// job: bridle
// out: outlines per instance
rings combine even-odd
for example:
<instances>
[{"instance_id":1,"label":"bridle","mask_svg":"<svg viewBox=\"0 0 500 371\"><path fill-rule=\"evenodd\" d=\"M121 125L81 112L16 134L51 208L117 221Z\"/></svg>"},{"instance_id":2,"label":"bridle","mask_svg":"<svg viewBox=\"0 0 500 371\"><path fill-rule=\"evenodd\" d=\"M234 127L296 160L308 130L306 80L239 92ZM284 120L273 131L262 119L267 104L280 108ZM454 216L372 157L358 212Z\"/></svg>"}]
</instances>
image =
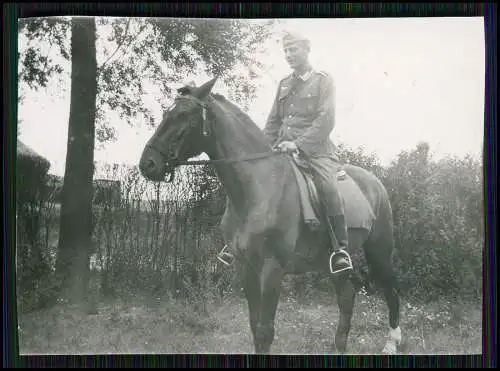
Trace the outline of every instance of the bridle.
<instances>
[{"instance_id":1,"label":"bridle","mask_svg":"<svg viewBox=\"0 0 500 371\"><path fill-rule=\"evenodd\" d=\"M266 158L285 154L284 152L276 151L270 151L248 155L243 157L212 160L180 160L173 158L162 150L149 143L145 146L157 152L165 158L167 158L171 169L168 173L168 181L166 174L165 182L169 183L174 180L175 168L180 165L190 165L194 166L212 164L212 165L219 164L229 164ZM194 102L202 108L202 122L201 129L203 137L208 137L210 134L209 126L211 121L207 119L207 113L209 109L208 103L200 99L190 95L181 95L183 96L176 99L177 100L189 100Z\"/></svg>"}]
</instances>

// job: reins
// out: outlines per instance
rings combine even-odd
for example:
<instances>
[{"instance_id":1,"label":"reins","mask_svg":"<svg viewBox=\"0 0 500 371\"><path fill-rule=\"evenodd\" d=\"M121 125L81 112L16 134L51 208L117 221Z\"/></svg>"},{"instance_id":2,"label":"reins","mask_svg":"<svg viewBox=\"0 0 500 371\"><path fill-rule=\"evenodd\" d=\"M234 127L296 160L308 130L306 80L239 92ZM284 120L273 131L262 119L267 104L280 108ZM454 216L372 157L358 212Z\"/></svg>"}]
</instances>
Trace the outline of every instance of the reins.
<instances>
[{"instance_id":1,"label":"reins","mask_svg":"<svg viewBox=\"0 0 500 371\"><path fill-rule=\"evenodd\" d=\"M167 162L173 167L170 171L166 176L164 181L168 183L173 182L175 175L175 167L182 165L192 165L194 166L216 164L228 164L256 160L281 155L286 153L283 152L270 151L266 152L253 154L243 157L237 158L221 159L211 160L213 159L203 160L183 160L171 159ZM163 155L163 152L152 146L148 144L147 146L154 149Z\"/></svg>"},{"instance_id":2,"label":"reins","mask_svg":"<svg viewBox=\"0 0 500 371\"><path fill-rule=\"evenodd\" d=\"M168 162L174 165L195 165L218 164L228 164L249 161L260 159L267 158L279 155L286 154L282 152L268 151L270 152L266 152L249 155L244 157L236 158L221 159L211 160L212 159L206 160L172 160Z\"/></svg>"},{"instance_id":3,"label":"reins","mask_svg":"<svg viewBox=\"0 0 500 371\"><path fill-rule=\"evenodd\" d=\"M272 157L285 154L284 152L276 151L261 152L263 153L251 154L243 157L235 158L219 159L197 160L180 160L169 158L168 163L174 166L184 165L193 166L206 165L225 164L229 164L250 161ZM209 135L207 115L208 104L204 101L192 96L185 95L179 98L193 101L202 107L202 114L203 118L202 127L202 133L204 137ZM164 156L163 151L148 143L148 147L152 148ZM172 169L170 176L170 182L173 178L173 174L174 170Z\"/></svg>"}]
</instances>

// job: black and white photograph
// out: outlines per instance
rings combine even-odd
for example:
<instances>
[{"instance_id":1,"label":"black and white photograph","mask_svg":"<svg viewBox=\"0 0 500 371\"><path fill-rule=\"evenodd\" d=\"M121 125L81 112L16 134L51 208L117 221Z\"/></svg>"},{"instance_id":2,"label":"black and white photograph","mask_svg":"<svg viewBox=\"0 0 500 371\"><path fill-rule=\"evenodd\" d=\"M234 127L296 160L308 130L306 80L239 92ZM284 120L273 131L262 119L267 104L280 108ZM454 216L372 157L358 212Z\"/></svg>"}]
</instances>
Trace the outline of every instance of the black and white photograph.
<instances>
[{"instance_id":1,"label":"black and white photograph","mask_svg":"<svg viewBox=\"0 0 500 371\"><path fill-rule=\"evenodd\" d=\"M408 355L481 354L483 346L483 254L485 247L484 143L485 113L485 17L299 18L203 18L80 16L46 16L18 19L16 194L15 278L19 349L20 355L139 354Z\"/></svg>"}]
</instances>

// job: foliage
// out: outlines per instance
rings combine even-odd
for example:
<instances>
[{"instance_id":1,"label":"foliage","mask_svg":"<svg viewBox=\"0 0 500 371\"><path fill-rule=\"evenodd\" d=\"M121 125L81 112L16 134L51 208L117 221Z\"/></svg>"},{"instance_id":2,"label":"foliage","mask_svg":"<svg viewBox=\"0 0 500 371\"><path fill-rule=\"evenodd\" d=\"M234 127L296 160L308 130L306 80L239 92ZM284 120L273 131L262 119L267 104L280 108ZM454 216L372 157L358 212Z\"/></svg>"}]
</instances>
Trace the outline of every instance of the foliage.
<instances>
[{"instance_id":1,"label":"foliage","mask_svg":"<svg viewBox=\"0 0 500 371\"><path fill-rule=\"evenodd\" d=\"M46 42L49 44L49 54L53 46L58 49L58 54L65 60L70 60L70 48L69 44L70 24L69 19L58 17L52 18L43 18L19 19L19 33L26 37L29 41L28 45L19 55L20 68L19 77L19 81L28 85L30 89L38 90L39 87L46 87L49 81L55 74L59 74L63 72L63 66L57 62L48 54L43 50Z\"/></svg>"},{"instance_id":2,"label":"foliage","mask_svg":"<svg viewBox=\"0 0 500 371\"><path fill-rule=\"evenodd\" d=\"M251 63L255 67L259 65L254 54L266 36L268 23L261 24L243 20L239 21L226 20L130 19L97 18L90 20L92 27L91 41L97 40L97 45L83 42L90 47L86 51L77 47L76 41L80 23L73 21L71 31L71 60L72 64L71 85L72 93L68 145L63 196L59 251L57 271L75 273L71 278L76 282L85 281L85 268L74 269L74 265L86 267L91 223L90 203L91 184L93 175L92 160L95 141L106 141L114 138L114 128L109 124L110 112L115 112L130 124L145 120L151 127L156 123L152 109L147 103L152 98L145 93L147 84L160 87L159 91L153 93L163 97L156 102L163 108L172 91L168 83L177 82L186 74L194 74L201 68L224 79L238 93L234 98L243 99L252 95L251 83L252 77L235 70ZM63 68L49 57L43 55L43 44L48 42L50 49L55 45L63 59L70 60L67 44L69 22L67 18L48 18L22 21L20 28L28 42L20 57L20 80L30 88L47 87L50 76L63 73ZM158 242L160 203L159 198L150 201L151 209L155 214L151 244L156 246ZM74 76L85 69L85 76L82 81ZM100 55L104 56L104 62L95 65ZM76 118L82 118L86 125L77 123ZM79 95L82 89L90 94ZM63 282L69 282L69 277L64 276ZM100 29L96 31L96 22Z\"/></svg>"},{"instance_id":3,"label":"foliage","mask_svg":"<svg viewBox=\"0 0 500 371\"><path fill-rule=\"evenodd\" d=\"M354 149L342 143L337 146L337 152L340 158L340 162L348 163L360 166L365 169L372 171L377 177L381 178L385 177L385 173L386 169L381 165L380 161L374 153L366 153L363 147L359 147Z\"/></svg>"},{"instance_id":4,"label":"foliage","mask_svg":"<svg viewBox=\"0 0 500 371\"><path fill-rule=\"evenodd\" d=\"M481 292L481 261L484 231L483 219L482 168L479 161L469 156L462 158L450 157L433 161L428 144L422 143L410 151L402 151L390 166L382 166L376 155L366 153L363 148L353 149L341 144L338 151L344 161L360 165L378 175L389 192L394 215L397 256L396 262L403 292L428 298L444 294L478 296ZM213 74L223 74L223 80L236 95L229 98L237 101L252 96L252 75L243 73L242 65L253 68L258 67L257 48L270 32L269 24L240 20L159 19L155 18L119 19L98 18L98 46L103 56L98 69L98 139L106 140L114 138L114 129L106 123L108 110L115 111L130 123L145 117L149 125L154 125L154 115L144 91L147 84L157 85L161 91L156 97L157 104L165 107L172 92L172 83L181 81L185 75L203 71ZM215 228L224 208L224 194L211 168L186 168L186 179L181 178L169 186L159 185L155 195L140 178L135 168L121 175L123 199L120 204L94 210L100 219L95 221L94 237L108 273L107 286L124 282L119 274L133 268L139 271L149 266L155 273L168 259L184 259L183 269L199 269L198 261L214 261L214 254L222 244ZM69 60L69 23L67 18L24 19L20 24L20 31L30 41L20 55L20 80L30 88L45 87L50 78L62 71L62 65L43 53L41 46L45 41L54 47L63 60ZM167 278L165 274L141 274L134 278L153 276L167 283L174 292L180 284ZM175 273L181 264L176 260L173 264ZM145 238L147 242L143 246L138 242ZM201 246L213 246L213 252ZM198 280L193 273L192 285ZM163 198L154 197L161 193Z\"/></svg>"},{"instance_id":5,"label":"foliage","mask_svg":"<svg viewBox=\"0 0 500 371\"><path fill-rule=\"evenodd\" d=\"M16 199L17 203L16 214L17 229L16 238L17 244L16 259L17 271L16 282L20 308L23 312L41 308L50 302L53 295L51 283L49 279L51 272L50 268L51 264L46 231L50 228L53 220L54 208L53 195L51 194L50 179L46 174L46 170L41 163L18 157L16 180Z\"/></svg>"},{"instance_id":6,"label":"foliage","mask_svg":"<svg viewBox=\"0 0 500 371\"><path fill-rule=\"evenodd\" d=\"M263 41L269 36L271 21L216 19L138 18L96 18L97 26L98 86L96 136L99 142L116 139L116 128L111 123L110 113L114 112L131 126L143 121L150 127L155 126L157 108L166 109L173 94L171 85L184 81L187 76L203 72L220 77L232 93L231 98L243 105L255 95L255 74L262 66L258 59ZM20 23L20 32L27 40L27 44L20 54L20 81L31 89L46 87L51 77L63 72L63 61L69 59L69 18L26 19ZM49 43L49 52L55 49L62 62L45 55L44 43ZM155 91L148 94L152 87ZM157 102L153 107L150 102Z\"/></svg>"},{"instance_id":7,"label":"foliage","mask_svg":"<svg viewBox=\"0 0 500 371\"><path fill-rule=\"evenodd\" d=\"M101 292L105 295L121 295L147 290L156 295L172 295L185 298L203 313L207 301L212 301L230 292L240 292L233 270L218 263L216 256L224 244L217 226L224 211L225 195L211 167L186 167L172 184L159 184L145 181L135 167L130 168L110 165L99 169L99 177L120 180L121 196L119 201L94 205L94 253L91 266L99 275ZM395 263L399 277L401 293L405 296L428 300L444 296L475 300L482 295L482 251L484 239L482 181L482 168L479 161L469 156L461 159L454 157L433 160L425 146L419 146L412 151L402 152L390 166L381 166L375 155L366 155L362 149L354 150L340 145L342 157L383 175L382 180L389 192L395 217L396 254ZM311 298L319 290L328 289L313 274L285 280L285 290L299 297L304 294Z\"/></svg>"},{"instance_id":8,"label":"foliage","mask_svg":"<svg viewBox=\"0 0 500 371\"><path fill-rule=\"evenodd\" d=\"M469 156L464 158L448 157L435 161L431 158L429 144L420 142L412 151L402 151L394 161L382 171L379 163L373 155L365 155L361 150L356 153L345 151L344 156L348 157L351 163L359 164L380 176L389 193L394 216L397 257L396 261L402 292L411 295L418 295L422 298L431 300L444 295L457 295L477 298L481 296L482 288L482 251L484 243L482 179L482 167L480 161Z\"/></svg>"}]
</instances>

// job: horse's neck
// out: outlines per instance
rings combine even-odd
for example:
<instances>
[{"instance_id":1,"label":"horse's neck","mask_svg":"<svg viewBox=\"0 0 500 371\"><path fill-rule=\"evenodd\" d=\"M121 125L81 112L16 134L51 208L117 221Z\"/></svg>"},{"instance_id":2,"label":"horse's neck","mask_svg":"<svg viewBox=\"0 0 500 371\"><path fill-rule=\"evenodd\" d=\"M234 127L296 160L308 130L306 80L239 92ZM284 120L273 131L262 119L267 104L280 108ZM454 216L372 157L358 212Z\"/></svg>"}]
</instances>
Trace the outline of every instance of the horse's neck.
<instances>
[{"instance_id":1,"label":"horse's neck","mask_svg":"<svg viewBox=\"0 0 500 371\"><path fill-rule=\"evenodd\" d=\"M273 189L278 185L274 181L282 170L279 157L266 158L223 164L217 164L215 168L218 176L238 214L243 215L253 206L268 202ZM242 123L237 117L217 120L213 125L211 148L207 154L213 159L227 159L242 158L272 150L263 137L256 134L247 129L242 127Z\"/></svg>"}]
</instances>

